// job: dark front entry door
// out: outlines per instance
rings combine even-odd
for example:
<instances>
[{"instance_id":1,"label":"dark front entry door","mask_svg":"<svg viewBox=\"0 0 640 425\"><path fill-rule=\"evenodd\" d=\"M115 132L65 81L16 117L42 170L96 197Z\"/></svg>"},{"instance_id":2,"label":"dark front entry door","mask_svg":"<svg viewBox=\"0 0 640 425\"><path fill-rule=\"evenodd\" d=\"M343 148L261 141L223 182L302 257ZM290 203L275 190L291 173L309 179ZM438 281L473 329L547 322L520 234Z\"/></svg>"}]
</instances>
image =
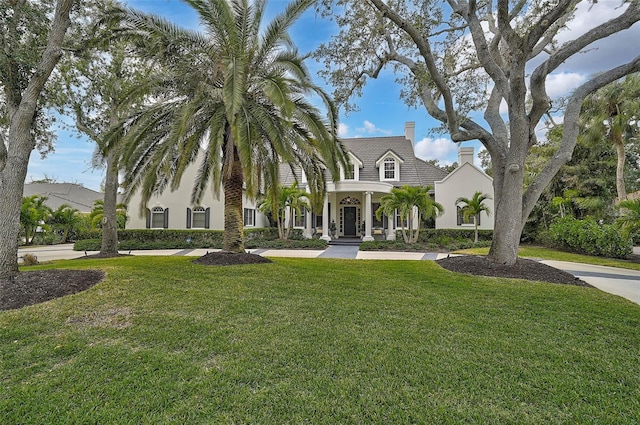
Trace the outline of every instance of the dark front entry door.
<instances>
[{"instance_id":1,"label":"dark front entry door","mask_svg":"<svg viewBox=\"0 0 640 425\"><path fill-rule=\"evenodd\" d=\"M344 207L344 236L356 237L356 207Z\"/></svg>"}]
</instances>

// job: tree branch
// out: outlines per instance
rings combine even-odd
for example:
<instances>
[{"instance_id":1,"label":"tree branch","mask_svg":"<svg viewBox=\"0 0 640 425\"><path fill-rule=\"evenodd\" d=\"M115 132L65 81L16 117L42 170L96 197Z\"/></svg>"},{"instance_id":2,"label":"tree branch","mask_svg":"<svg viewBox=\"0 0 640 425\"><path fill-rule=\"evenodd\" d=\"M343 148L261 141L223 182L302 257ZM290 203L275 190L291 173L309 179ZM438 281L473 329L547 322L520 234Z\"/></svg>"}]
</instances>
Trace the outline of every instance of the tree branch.
<instances>
[{"instance_id":1,"label":"tree branch","mask_svg":"<svg viewBox=\"0 0 640 425\"><path fill-rule=\"evenodd\" d=\"M577 53L585 47L599 40L628 28L640 20L640 1L631 1L625 12L619 16L602 24L572 41L567 43L536 68L532 74L530 87L533 103L529 118L531 122L538 122L548 108L549 99L546 92L546 77L567 59Z\"/></svg>"},{"instance_id":2,"label":"tree branch","mask_svg":"<svg viewBox=\"0 0 640 425\"><path fill-rule=\"evenodd\" d=\"M459 128L452 95L447 85L445 80L438 69L429 43L421 35L419 31L381 0L368 0L384 17L390 20L409 36L416 45L423 59L433 81L442 95L444 101L448 127L451 134L452 138L458 137Z\"/></svg>"}]
</instances>

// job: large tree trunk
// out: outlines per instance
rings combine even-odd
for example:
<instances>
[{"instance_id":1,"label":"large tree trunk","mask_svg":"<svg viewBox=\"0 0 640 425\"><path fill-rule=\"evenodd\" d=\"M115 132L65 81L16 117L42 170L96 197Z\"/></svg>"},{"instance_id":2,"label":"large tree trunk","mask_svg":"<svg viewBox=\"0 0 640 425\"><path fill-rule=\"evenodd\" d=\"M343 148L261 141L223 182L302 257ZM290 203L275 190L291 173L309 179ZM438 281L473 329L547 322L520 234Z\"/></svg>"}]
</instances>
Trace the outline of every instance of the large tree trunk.
<instances>
[{"instance_id":1,"label":"large tree trunk","mask_svg":"<svg viewBox=\"0 0 640 425\"><path fill-rule=\"evenodd\" d=\"M117 212L118 170L115 155L115 151L112 150L106 157L106 168L104 202L103 210L102 229L102 240L100 254L108 256L116 256L118 252L117 219Z\"/></svg>"},{"instance_id":2,"label":"large tree trunk","mask_svg":"<svg viewBox=\"0 0 640 425\"><path fill-rule=\"evenodd\" d=\"M0 279L13 280L18 273L18 241L20 230L20 213L29 156L35 145L34 141L29 130L29 125L12 126L9 139L9 156L4 168L0 173L0 220ZM28 243L29 235L26 236Z\"/></svg>"},{"instance_id":3,"label":"large tree trunk","mask_svg":"<svg viewBox=\"0 0 640 425\"><path fill-rule=\"evenodd\" d=\"M233 145L233 157L230 164L231 168L230 173L226 178L224 182L224 194L225 198L224 205L224 224L223 251L230 252L244 252L243 217L243 172L241 163L238 155L237 148Z\"/></svg>"},{"instance_id":4,"label":"large tree trunk","mask_svg":"<svg viewBox=\"0 0 640 425\"><path fill-rule=\"evenodd\" d=\"M70 24L69 14L75 0L58 0L46 46L35 71L22 92L18 92L23 82L18 80L18 75L13 75L11 80L4 83L13 89L7 97L6 107L10 121L8 138L6 142L0 137L0 217L0 279L14 280L18 273L18 238L20 226L19 215L30 154L35 147L35 142L32 130L40 96L51 73L62 55L61 50L65 34Z\"/></svg>"}]
</instances>

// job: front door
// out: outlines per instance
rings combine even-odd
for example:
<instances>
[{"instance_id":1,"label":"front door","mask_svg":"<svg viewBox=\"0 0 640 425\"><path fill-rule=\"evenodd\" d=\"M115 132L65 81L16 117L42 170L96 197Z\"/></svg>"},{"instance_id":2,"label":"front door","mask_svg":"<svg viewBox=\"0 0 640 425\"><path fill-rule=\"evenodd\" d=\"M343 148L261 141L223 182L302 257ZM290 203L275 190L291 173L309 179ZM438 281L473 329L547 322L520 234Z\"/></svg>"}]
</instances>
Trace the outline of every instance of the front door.
<instances>
[{"instance_id":1,"label":"front door","mask_svg":"<svg viewBox=\"0 0 640 425\"><path fill-rule=\"evenodd\" d=\"M356 237L356 207L344 207L344 228L343 232L344 236L352 237Z\"/></svg>"}]
</instances>

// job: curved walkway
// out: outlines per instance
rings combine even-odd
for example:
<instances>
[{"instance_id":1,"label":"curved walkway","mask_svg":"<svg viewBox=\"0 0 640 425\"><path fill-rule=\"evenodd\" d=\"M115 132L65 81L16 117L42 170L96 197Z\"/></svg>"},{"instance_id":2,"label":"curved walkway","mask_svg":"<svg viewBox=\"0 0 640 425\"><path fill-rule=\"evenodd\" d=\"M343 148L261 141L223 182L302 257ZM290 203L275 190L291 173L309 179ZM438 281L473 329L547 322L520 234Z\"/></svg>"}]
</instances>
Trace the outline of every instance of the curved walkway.
<instances>
[{"instance_id":1,"label":"curved walkway","mask_svg":"<svg viewBox=\"0 0 640 425\"><path fill-rule=\"evenodd\" d=\"M623 297L640 305L640 271L579 263L548 260L543 260L542 263L568 272L603 291ZM442 254L418 252L360 251L357 246L343 246L333 245L324 250L286 250L260 249L250 250L252 253L267 257L325 258L376 260L435 260L443 257L448 254ZM60 259L71 259L84 255L84 252L73 251L73 244L45 246L19 249L19 257L27 253L35 254L40 262ZM134 255L160 255L201 256L217 250L197 249L173 250L140 250L128 251ZM86 254L92 254L96 252L88 252Z\"/></svg>"}]
</instances>

